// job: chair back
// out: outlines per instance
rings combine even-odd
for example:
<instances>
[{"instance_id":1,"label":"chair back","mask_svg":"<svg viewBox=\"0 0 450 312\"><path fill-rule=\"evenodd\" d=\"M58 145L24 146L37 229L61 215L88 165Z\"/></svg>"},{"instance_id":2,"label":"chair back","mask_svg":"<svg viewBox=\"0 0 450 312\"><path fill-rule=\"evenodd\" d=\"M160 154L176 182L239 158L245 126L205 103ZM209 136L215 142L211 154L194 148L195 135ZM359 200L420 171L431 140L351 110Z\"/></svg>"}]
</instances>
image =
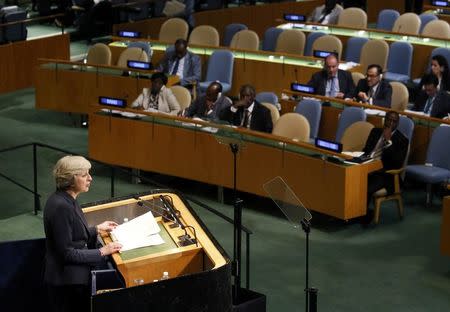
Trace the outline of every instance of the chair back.
<instances>
[{"instance_id":1,"label":"chair back","mask_svg":"<svg viewBox=\"0 0 450 312\"><path fill-rule=\"evenodd\" d=\"M313 43L319 38L326 35L325 33L321 32L310 32L306 37L306 39L304 51L304 55L307 56L312 56L313 54Z\"/></svg>"},{"instance_id":2,"label":"chair back","mask_svg":"<svg viewBox=\"0 0 450 312\"><path fill-rule=\"evenodd\" d=\"M0 42L13 42L22 40L26 40L27 36L27 31L26 24L18 24L2 27L0 31L2 33L3 37ZM16 6L7 6L0 9L0 23L6 23L15 22L27 19L27 11L24 10Z\"/></svg>"},{"instance_id":3,"label":"chair back","mask_svg":"<svg viewBox=\"0 0 450 312\"><path fill-rule=\"evenodd\" d=\"M412 63L413 51L413 46L407 42L398 41L392 43L389 48L389 54L388 58L386 71L388 72L385 76L386 79L390 80L406 82L410 79Z\"/></svg>"},{"instance_id":4,"label":"chair back","mask_svg":"<svg viewBox=\"0 0 450 312\"><path fill-rule=\"evenodd\" d=\"M191 33L189 37L189 44L192 45L198 45L218 47L220 44L220 40L218 31L212 26L206 25L202 25L194 28Z\"/></svg>"},{"instance_id":5,"label":"chair back","mask_svg":"<svg viewBox=\"0 0 450 312\"><path fill-rule=\"evenodd\" d=\"M178 85L177 85L170 87L170 88L178 102L180 106L180 109L183 110L188 107L191 103L192 99L190 91L186 88L182 86Z\"/></svg>"},{"instance_id":6,"label":"chair back","mask_svg":"<svg viewBox=\"0 0 450 312\"><path fill-rule=\"evenodd\" d=\"M283 29L275 27L270 27L265 31L262 46L262 50L267 51L275 51L277 41L278 37L283 31Z\"/></svg>"},{"instance_id":7,"label":"chair back","mask_svg":"<svg viewBox=\"0 0 450 312\"><path fill-rule=\"evenodd\" d=\"M430 21L423 29L421 33L422 36L430 36L445 39L450 39L450 27L449 23L443 20L433 20L435 21Z\"/></svg>"},{"instance_id":8,"label":"chair back","mask_svg":"<svg viewBox=\"0 0 450 312\"><path fill-rule=\"evenodd\" d=\"M255 98L257 101L262 103L263 102L270 103L274 105L277 105L278 103L278 97L275 93L271 92L260 92L256 94Z\"/></svg>"},{"instance_id":9,"label":"chair back","mask_svg":"<svg viewBox=\"0 0 450 312\"><path fill-rule=\"evenodd\" d=\"M366 115L365 111L361 108L357 107L346 107L342 112L340 115L337 129L335 139L336 142L340 142L345 131L349 126L356 122L361 121L366 121Z\"/></svg>"},{"instance_id":10,"label":"chair back","mask_svg":"<svg viewBox=\"0 0 450 312\"><path fill-rule=\"evenodd\" d=\"M224 34L223 42L223 46L230 46L233 36L238 32L242 30L247 30L248 28L245 24L233 23L231 24L229 24L225 27Z\"/></svg>"},{"instance_id":11,"label":"chair back","mask_svg":"<svg viewBox=\"0 0 450 312\"><path fill-rule=\"evenodd\" d=\"M450 150L450 144L447 143L450 142L450 126L439 126L434 129L427 151L426 163L430 163L434 166L450 170L450 156L449 158Z\"/></svg>"},{"instance_id":12,"label":"chair back","mask_svg":"<svg viewBox=\"0 0 450 312\"><path fill-rule=\"evenodd\" d=\"M259 49L259 38L256 32L255 32L251 30L242 30L238 32L233 36L233 37L230 44L230 48L249 50L256 51Z\"/></svg>"},{"instance_id":13,"label":"chair back","mask_svg":"<svg viewBox=\"0 0 450 312\"><path fill-rule=\"evenodd\" d=\"M414 125L414 124L413 120L406 116L400 116L399 123L397 129L408 139L409 143L410 145L413 137Z\"/></svg>"},{"instance_id":14,"label":"chair back","mask_svg":"<svg viewBox=\"0 0 450 312\"><path fill-rule=\"evenodd\" d=\"M377 21L376 26L377 29L382 30L391 31L397 18L401 15L398 11L391 9L385 9L379 12Z\"/></svg>"},{"instance_id":15,"label":"chair back","mask_svg":"<svg viewBox=\"0 0 450 312\"><path fill-rule=\"evenodd\" d=\"M280 118L280 114L276 106L271 103L264 102L260 102L261 104L262 105L269 109L271 116L273 126L274 125L275 125L279 118Z\"/></svg>"},{"instance_id":16,"label":"chair back","mask_svg":"<svg viewBox=\"0 0 450 312\"><path fill-rule=\"evenodd\" d=\"M177 39L182 39L187 40L188 36L189 27L186 21L180 18L170 18L162 24L159 34L159 41L173 44Z\"/></svg>"},{"instance_id":17,"label":"chair back","mask_svg":"<svg viewBox=\"0 0 450 312\"><path fill-rule=\"evenodd\" d=\"M286 137L296 141L305 142L309 142L310 132L309 124L307 119L303 116L299 114L295 113L286 113L281 116L275 124L273 128L272 134L277 135L282 137Z\"/></svg>"},{"instance_id":18,"label":"chair back","mask_svg":"<svg viewBox=\"0 0 450 312\"><path fill-rule=\"evenodd\" d=\"M352 37L348 39L345 50L345 60L349 62L349 61L357 63L361 62L360 61L360 57L362 48L369 40L368 38L356 37Z\"/></svg>"},{"instance_id":19,"label":"chair back","mask_svg":"<svg viewBox=\"0 0 450 312\"><path fill-rule=\"evenodd\" d=\"M367 28L367 15L365 11L359 8L354 7L350 7L343 10L339 15L337 25L350 27L357 28Z\"/></svg>"},{"instance_id":20,"label":"chair back","mask_svg":"<svg viewBox=\"0 0 450 312\"><path fill-rule=\"evenodd\" d=\"M421 22L419 32L419 34L421 34L425 26L430 22L436 20L438 20L438 18L435 14L427 13L421 13L419 16Z\"/></svg>"},{"instance_id":21,"label":"chair back","mask_svg":"<svg viewBox=\"0 0 450 312\"><path fill-rule=\"evenodd\" d=\"M125 49L120 55L117 64L118 67L127 68L127 61L130 60L146 62L148 62L148 57L146 53L140 48L134 47L133 47Z\"/></svg>"},{"instance_id":22,"label":"chair back","mask_svg":"<svg viewBox=\"0 0 450 312\"><path fill-rule=\"evenodd\" d=\"M327 35L319 37L315 40L313 44L312 51L316 50L320 50L325 51L334 52L338 54L338 60L340 60L342 55L342 43L340 39L335 36L331 35Z\"/></svg>"},{"instance_id":23,"label":"chair back","mask_svg":"<svg viewBox=\"0 0 450 312\"><path fill-rule=\"evenodd\" d=\"M360 59L360 64L364 71L371 64L375 64L379 65L384 69L386 68L387 60L389 52L389 46L385 40L370 40L362 47Z\"/></svg>"},{"instance_id":24,"label":"chair back","mask_svg":"<svg viewBox=\"0 0 450 312\"><path fill-rule=\"evenodd\" d=\"M128 44L128 48L135 47L142 49L147 54L149 62L150 61L151 61L153 53L153 52L148 42L138 41L133 41Z\"/></svg>"},{"instance_id":25,"label":"chair back","mask_svg":"<svg viewBox=\"0 0 450 312\"><path fill-rule=\"evenodd\" d=\"M361 79L365 79L365 75L359 72L351 72L352 78L353 81L356 86Z\"/></svg>"},{"instance_id":26,"label":"chair back","mask_svg":"<svg viewBox=\"0 0 450 312\"><path fill-rule=\"evenodd\" d=\"M232 52L228 50L215 50L209 58L207 71L206 78L204 82L200 82L200 90L205 91L211 82L215 81L219 81L222 85L223 93L228 92L231 88L234 63L234 56Z\"/></svg>"},{"instance_id":27,"label":"chair back","mask_svg":"<svg viewBox=\"0 0 450 312\"><path fill-rule=\"evenodd\" d=\"M282 32L278 37L275 51L281 53L285 53L302 55L304 51L305 41L305 35L302 31L295 29L287 29Z\"/></svg>"},{"instance_id":28,"label":"chair back","mask_svg":"<svg viewBox=\"0 0 450 312\"><path fill-rule=\"evenodd\" d=\"M392 88L391 108L394 110L400 111L404 111L406 109L409 99L409 92L407 88L403 83L399 82L392 81L390 84Z\"/></svg>"},{"instance_id":29,"label":"chair back","mask_svg":"<svg viewBox=\"0 0 450 312\"><path fill-rule=\"evenodd\" d=\"M397 33L416 35L419 33L420 25L421 25L421 21L418 15L414 13L404 13L396 20L392 29L393 32L399 32Z\"/></svg>"},{"instance_id":30,"label":"chair back","mask_svg":"<svg viewBox=\"0 0 450 312\"><path fill-rule=\"evenodd\" d=\"M321 102L317 100L309 99L302 99L297 105L295 111L297 113L304 116L308 120L310 128L310 136L312 139L316 138L318 133L321 116L322 108Z\"/></svg>"},{"instance_id":31,"label":"chair back","mask_svg":"<svg viewBox=\"0 0 450 312\"><path fill-rule=\"evenodd\" d=\"M343 151L362 151L364 148L368 137L374 125L368 122L364 121L358 121L349 126L344 132L342 136L341 142L343 146Z\"/></svg>"},{"instance_id":32,"label":"chair back","mask_svg":"<svg viewBox=\"0 0 450 312\"><path fill-rule=\"evenodd\" d=\"M111 65L111 51L108 45L101 43L97 43L91 47L88 52L87 56L86 61L89 64L104 65Z\"/></svg>"}]
</instances>

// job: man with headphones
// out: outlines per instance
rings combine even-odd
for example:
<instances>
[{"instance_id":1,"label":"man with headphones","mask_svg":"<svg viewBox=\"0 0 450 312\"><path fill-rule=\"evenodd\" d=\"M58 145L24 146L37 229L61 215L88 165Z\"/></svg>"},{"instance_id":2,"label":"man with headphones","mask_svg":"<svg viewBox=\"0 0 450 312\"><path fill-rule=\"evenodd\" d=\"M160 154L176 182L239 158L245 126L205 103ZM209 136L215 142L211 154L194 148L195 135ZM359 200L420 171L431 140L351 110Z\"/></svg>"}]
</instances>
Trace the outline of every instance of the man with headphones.
<instances>
[{"instance_id":1,"label":"man with headphones","mask_svg":"<svg viewBox=\"0 0 450 312\"><path fill-rule=\"evenodd\" d=\"M366 78L360 80L358 83L354 92L353 99L359 102L390 108L391 107L392 89L391 85L387 81L383 80L382 70L381 66L376 64L372 64L368 66Z\"/></svg>"},{"instance_id":2,"label":"man with headphones","mask_svg":"<svg viewBox=\"0 0 450 312\"><path fill-rule=\"evenodd\" d=\"M314 88L316 94L324 96L340 98L347 98L352 96L354 91L354 85L352 77L350 73L346 71L342 70L338 68L339 64L338 58L336 54L332 53L326 57L324 61L324 66L322 70L313 74L308 84Z\"/></svg>"},{"instance_id":3,"label":"man with headphones","mask_svg":"<svg viewBox=\"0 0 450 312\"><path fill-rule=\"evenodd\" d=\"M209 119L215 121L219 121L219 113L224 109L229 108L232 104L231 99L226 96L222 94L222 85L217 81L213 81L208 87L205 94L199 97L185 110L183 115L186 117L195 117Z\"/></svg>"}]
</instances>

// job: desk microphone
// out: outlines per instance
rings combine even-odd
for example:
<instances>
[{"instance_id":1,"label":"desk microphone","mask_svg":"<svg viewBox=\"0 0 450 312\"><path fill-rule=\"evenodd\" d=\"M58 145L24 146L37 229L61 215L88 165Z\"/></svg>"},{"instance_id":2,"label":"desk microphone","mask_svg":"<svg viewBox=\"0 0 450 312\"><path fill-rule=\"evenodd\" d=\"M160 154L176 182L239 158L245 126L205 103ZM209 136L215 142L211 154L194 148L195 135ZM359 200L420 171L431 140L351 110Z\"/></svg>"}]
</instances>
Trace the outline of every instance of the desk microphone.
<instances>
[{"instance_id":1,"label":"desk microphone","mask_svg":"<svg viewBox=\"0 0 450 312\"><path fill-rule=\"evenodd\" d=\"M178 242L180 246L186 246L194 244L198 247L198 242L195 227L187 225L185 226L178 217L179 211L174 208L173 206L171 197L166 195L166 196L161 195L159 198L163 205L163 208L139 197L136 195L132 197L138 201L138 205L146 208L157 213L159 215L166 221L173 222L175 223L169 227L175 227L179 226L183 229L185 234L178 237L181 240ZM187 228L191 228L194 234L194 238L191 238L187 232ZM163 210L163 212L153 210L155 207L159 210ZM170 201L165 198L165 197L169 197ZM147 205L148 202L151 206Z\"/></svg>"}]
</instances>

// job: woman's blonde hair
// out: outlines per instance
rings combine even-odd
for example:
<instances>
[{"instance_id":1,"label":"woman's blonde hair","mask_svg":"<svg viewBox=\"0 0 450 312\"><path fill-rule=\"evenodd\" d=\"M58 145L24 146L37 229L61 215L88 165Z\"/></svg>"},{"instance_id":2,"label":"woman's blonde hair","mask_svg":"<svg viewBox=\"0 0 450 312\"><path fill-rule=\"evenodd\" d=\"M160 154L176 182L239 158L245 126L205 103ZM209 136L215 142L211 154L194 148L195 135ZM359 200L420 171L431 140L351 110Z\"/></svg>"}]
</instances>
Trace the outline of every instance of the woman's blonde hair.
<instances>
[{"instance_id":1,"label":"woman's blonde hair","mask_svg":"<svg viewBox=\"0 0 450 312\"><path fill-rule=\"evenodd\" d=\"M91 168L91 164L88 160L81 156L76 156L68 155L70 156L65 156L58 160L53 170L53 175L55 179L56 185L57 190L66 190L71 187L74 183L74 176L77 174L81 174L87 171Z\"/></svg>"}]
</instances>

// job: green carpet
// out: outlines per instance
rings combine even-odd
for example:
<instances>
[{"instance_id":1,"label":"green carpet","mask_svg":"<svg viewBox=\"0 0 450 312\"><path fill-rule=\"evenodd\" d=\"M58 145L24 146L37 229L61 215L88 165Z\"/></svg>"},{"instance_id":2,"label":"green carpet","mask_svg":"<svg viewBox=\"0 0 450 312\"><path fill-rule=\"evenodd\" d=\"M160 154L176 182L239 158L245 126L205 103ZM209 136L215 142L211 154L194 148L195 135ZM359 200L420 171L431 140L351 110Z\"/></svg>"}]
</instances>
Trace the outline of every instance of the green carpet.
<instances>
[{"instance_id":1,"label":"green carpet","mask_svg":"<svg viewBox=\"0 0 450 312\"><path fill-rule=\"evenodd\" d=\"M425 193L421 188L411 187L404 192L405 204L405 219L400 221L392 204L383 205L380 226L364 230L359 224L349 224L318 214L313 214L310 248L310 285L319 288L318 301L319 311L343 311L347 312L372 311L450 311L450 259L439 254L439 243L441 216L440 200L436 199L432 209L424 208ZM293 227L273 205L270 200L242 193L245 204L242 222L253 231L251 242L251 288L267 295L268 311L300 311L304 308L305 256L305 237L302 231ZM0 149L31 142L40 142L87 155L87 129L73 127L74 116L67 114L34 109L34 89L28 89L0 96ZM33 215L33 199L32 195L0 177L0 240L11 240L43 237L42 217ZM29 188L33 187L32 151L30 147L0 154L0 172L19 182ZM148 173L148 177L183 191L187 194L208 204L227 215L232 216L232 207L215 201L216 193L215 187L180 179ZM54 151L38 148L38 188L43 206L47 197L54 189L51 173L52 166L62 154ZM232 256L232 226L200 207L192 205L196 211L228 253ZM80 196L80 202L84 203L108 198L110 186L109 169L96 164L93 169L93 183L90 192ZM121 173L117 178L116 192L117 196L151 189L149 184L130 184L130 178Z\"/></svg>"}]
</instances>

